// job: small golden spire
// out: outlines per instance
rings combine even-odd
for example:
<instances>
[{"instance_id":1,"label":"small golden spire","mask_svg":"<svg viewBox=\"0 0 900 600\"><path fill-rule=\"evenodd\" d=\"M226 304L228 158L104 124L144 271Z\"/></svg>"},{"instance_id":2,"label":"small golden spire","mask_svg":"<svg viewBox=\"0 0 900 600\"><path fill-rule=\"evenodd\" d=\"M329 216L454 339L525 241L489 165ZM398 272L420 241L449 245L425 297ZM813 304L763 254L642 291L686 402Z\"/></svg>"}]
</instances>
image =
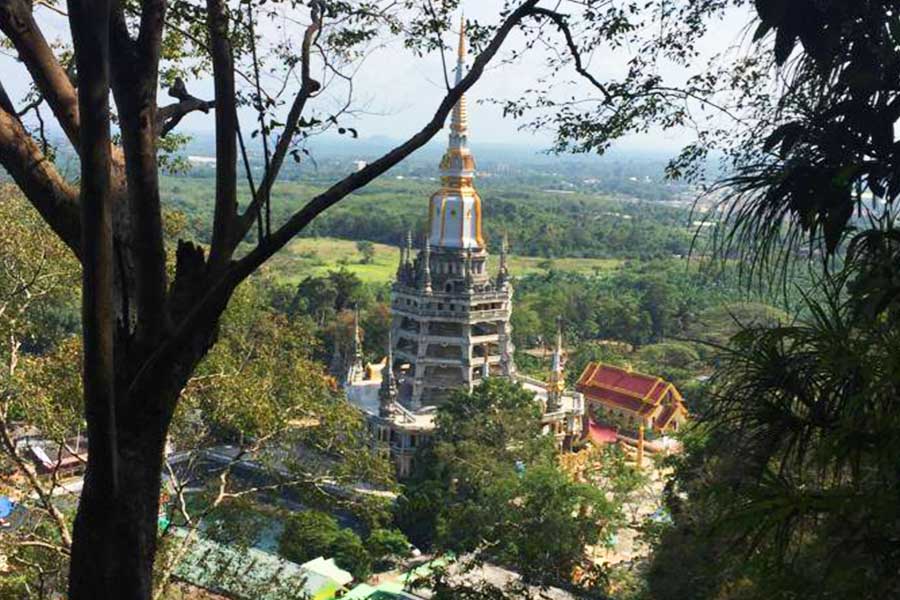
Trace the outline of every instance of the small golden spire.
<instances>
[{"instance_id":1,"label":"small golden spire","mask_svg":"<svg viewBox=\"0 0 900 600\"><path fill-rule=\"evenodd\" d=\"M466 95L462 95L454 107L451 117L451 130L459 134L463 135L467 134L468 126ZM464 75L466 55L465 22L465 17L461 15L459 40L458 47L458 59L455 71L455 85L459 85L462 80Z\"/></svg>"},{"instance_id":2,"label":"small golden spire","mask_svg":"<svg viewBox=\"0 0 900 600\"><path fill-rule=\"evenodd\" d=\"M461 14L460 27L459 41L458 46L458 57L461 61L465 58L466 54L465 27L465 19L464 14Z\"/></svg>"}]
</instances>

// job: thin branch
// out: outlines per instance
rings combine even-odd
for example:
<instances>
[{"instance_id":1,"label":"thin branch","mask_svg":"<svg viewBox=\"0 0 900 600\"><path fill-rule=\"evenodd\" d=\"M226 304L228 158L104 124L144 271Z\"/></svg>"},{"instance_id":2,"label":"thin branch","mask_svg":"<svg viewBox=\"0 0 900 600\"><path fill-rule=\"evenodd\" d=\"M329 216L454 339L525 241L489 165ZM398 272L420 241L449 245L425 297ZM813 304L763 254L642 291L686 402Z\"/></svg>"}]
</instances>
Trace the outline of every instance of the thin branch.
<instances>
[{"instance_id":1,"label":"thin branch","mask_svg":"<svg viewBox=\"0 0 900 600\"><path fill-rule=\"evenodd\" d=\"M59 534L63 545L67 549L71 548L72 540L71 533L64 517L53 502L52 497L43 486L34 470L19 453L12 438L8 423L5 415L0 420L0 443L7 454L16 466L20 473L24 475L30 487L38 497L42 508L50 515Z\"/></svg>"},{"instance_id":2,"label":"thin branch","mask_svg":"<svg viewBox=\"0 0 900 600\"><path fill-rule=\"evenodd\" d=\"M236 244L245 236L253 221L258 215L260 208L267 200L289 150L307 102L321 87L320 83L313 79L310 74L311 49L321 29L323 16L319 10L318 4L314 4L312 10L312 22L305 30L301 53L301 87L294 99L283 129L276 145L271 161L267 166L258 190L250 204L241 216L235 243Z\"/></svg>"},{"instance_id":3,"label":"thin branch","mask_svg":"<svg viewBox=\"0 0 900 600\"><path fill-rule=\"evenodd\" d=\"M17 547L37 547L47 549L58 553L64 556L68 556L70 553L68 548L40 540L22 540L13 542L13 545Z\"/></svg>"},{"instance_id":4,"label":"thin branch","mask_svg":"<svg viewBox=\"0 0 900 600\"><path fill-rule=\"evenodd\" d=\"M157 132L158 137L164 137L176 127L185 115L195 111L207 112L216 105L214 100L207 101L198 98L188 93L184 81L178 77L168 91L168 95L179 101L157 109Z\"/></svg>"},{"instance_id":5,"label":"thin branch","mask_svg":"<svg viewBox=\"0 0 900 600\"><path fill-rule=\"evenodd\" d=\"M586 79L603 94L606 102L610 103L612 98L605 86L596 79L583 65L580 51L577 46L574 40L565 15L542 7L538 7L533 10L534 14L544 16L552 20L563 34L568 48L574 61L575 70Z\"/></svg>"},{"instance_id":6,"label":"thin branch","mask_svg":"<svg viewBox=\"0 0 900 600\"><path fill-rule=\"evenodd\" d=\"M451 86L449 76L447 65L445 45L441 37L439 32L436 32L436 42L439 47L441 59L442 72L446 90L450 90ZM423 5L434 23L436 23L438 19L433 6L431 0L424 0Z\"/></svg>"},{"instance_id":7,"label":"thin branch","mask_svg":"<svg viewBox=\"0 0 900 600\"><path fill-rule=\"evenodd\" d=\"M262 88L260 80L260 74L252 4L248 2L247 9L250 44L254 78L255 94L255 107L257 112L264 155L264 172L268 173L270 169L270 153L268 137L268 129L265 122L266 109L262 99ZM267 237L271 231L271 196L268 188L262 201L265 207L265 223L264 232ZM314 12L317 5L313 5Z\"/></svg>"},{"instance_id":8,"label":"thin branch","mask_svg":"<svg viewBox=\"0 0 900 600\"><path fill-rule=\"evenodd\" d=\"M478 80L487 64L499 50L507 35L523 18L534 13L537 0L528 0L512 13L498 30L491 42L475 60L472 67L463 79L447 93L431 120L418 132L402 144L360 170L346 177L309 202L267 239L267 243L259 246L237 262L231 273L233 284L239 283L287 243L315 217L329 207L385 172L425 144L442 128L448 115L463 94Z\"/></svg>"},{"instance_id":9,"label":"thin branch","mask_svg":"<svg viewBox=\"0 0 900 600\"><path fill-rule=\"evenodd\" d=\"M76 90L62 65L60 64L33 17L31 3L26 0L7 0L0 5L0 28L13 44L39 91L46 100L66 135L74 147L78 148L80 120Z\"/></svg>"}]
</instances>

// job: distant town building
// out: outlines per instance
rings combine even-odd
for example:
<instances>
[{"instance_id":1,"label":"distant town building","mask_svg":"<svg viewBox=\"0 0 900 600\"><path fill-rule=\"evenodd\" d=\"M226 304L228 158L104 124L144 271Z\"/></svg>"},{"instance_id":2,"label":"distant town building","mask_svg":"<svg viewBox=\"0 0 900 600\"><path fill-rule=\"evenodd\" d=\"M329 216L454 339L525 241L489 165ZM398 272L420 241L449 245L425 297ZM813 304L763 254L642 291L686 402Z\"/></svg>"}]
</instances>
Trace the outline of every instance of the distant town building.
<instances>
[{"instance_id":1,"label":"distant town building","mask_svg":"<svg viewBox=\"0 0 900 600\"><path fill-rule=\"evenodd\" d=\"M408 233L405 247L401 247L400 259L391 295L392 322L388 355L380 381L347 377L345 387L349 400L368 414L375 449L391 455L401 476L408 474L414 452L432 434L436 408L456 390L469 390L488 377L512 378L533 392L544 408L544 431L555 435L564 448L582 433L583 402L579 394L563 390L561 337L549 383L518 376L514 362L510 322L513 291L507 264L508 243L504 235L497 272L488 273L488 253L482 230L482 201L474 186L475 160L468 144L468 121L466 100L463 95L453 109L447 150L440 163L441 188L430 197L428 227L420 248L414 252L412 235ZM465 36L461 30L456 71L456 84L461 81L465 67Z\"/></svg>"},{"instance_id":2,"label":"distant town building","mask_svg":"<svg viewBox=\"0 0 900 600\"><path fill-rule=\"evenodd\" d=\"M677 431L687 420L687 410L682 397L674 385L658 377L636 372L630 369L597 362L588 363L575 388L584 395L590 413L598 416L601 420L605 415L611 421L623 424L630 429L636 430L640 428L657 433Z\"/></svg>"}]
</instances>

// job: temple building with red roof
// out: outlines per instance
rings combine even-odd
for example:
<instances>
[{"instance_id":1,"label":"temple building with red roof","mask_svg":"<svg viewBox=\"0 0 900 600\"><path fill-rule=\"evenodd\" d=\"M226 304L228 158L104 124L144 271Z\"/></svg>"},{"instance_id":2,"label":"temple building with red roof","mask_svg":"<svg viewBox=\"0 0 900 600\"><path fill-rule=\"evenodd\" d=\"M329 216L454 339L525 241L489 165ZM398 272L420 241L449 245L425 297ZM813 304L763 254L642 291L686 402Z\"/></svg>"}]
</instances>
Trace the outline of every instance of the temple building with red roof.
<instances>
[{"instance_id":1,"label":"temple building with red roof","mask_svg":"<svg viewBox=\"0 0 900 600\"><path fill-rule=\"evenodd\" d=\"M615 421L623 422L630 428L636 429L641 425L648 431L663 433L676 431L685 423L688 413L682 397L674 385L658 377L607 364L592 362L587 365L576 385L576 390L583 394L589 414L595 414L600 418L607 417Z\"/></svg>"}]
</instances>

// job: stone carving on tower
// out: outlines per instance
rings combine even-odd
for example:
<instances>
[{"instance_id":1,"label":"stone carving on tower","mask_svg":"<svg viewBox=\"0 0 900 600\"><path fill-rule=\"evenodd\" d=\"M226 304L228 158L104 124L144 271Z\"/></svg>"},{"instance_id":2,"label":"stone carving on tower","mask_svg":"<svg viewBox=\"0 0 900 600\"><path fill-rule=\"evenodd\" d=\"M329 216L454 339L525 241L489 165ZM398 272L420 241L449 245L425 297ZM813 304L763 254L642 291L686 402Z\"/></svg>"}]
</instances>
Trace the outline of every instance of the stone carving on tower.
<instances>
[{"instance_id":1,"label":"stone carving on tower","mask_svg":"<svg viewBox=\"0 0 900 600\"><path fill-rule=\"evenodd\" d=\"M515 370L510 325L512 291L506 266L506 242L501 252L500 271L495 277L488 274L488 254L482 230L482 201L474 186L475 160L468 143L469 132L466 99L462 95L452 112L447 149L440 163L441 187L429 199L427 232L423 246L414 259L409 235L392 289L392 308L393 354L401 370L398 401L412 410L439 404L455 389L471 390L485 375L512 376ZM455 77L458 84L463 77L465 68L465 34L461 29Z\"/></svg>"}]
</instances>

